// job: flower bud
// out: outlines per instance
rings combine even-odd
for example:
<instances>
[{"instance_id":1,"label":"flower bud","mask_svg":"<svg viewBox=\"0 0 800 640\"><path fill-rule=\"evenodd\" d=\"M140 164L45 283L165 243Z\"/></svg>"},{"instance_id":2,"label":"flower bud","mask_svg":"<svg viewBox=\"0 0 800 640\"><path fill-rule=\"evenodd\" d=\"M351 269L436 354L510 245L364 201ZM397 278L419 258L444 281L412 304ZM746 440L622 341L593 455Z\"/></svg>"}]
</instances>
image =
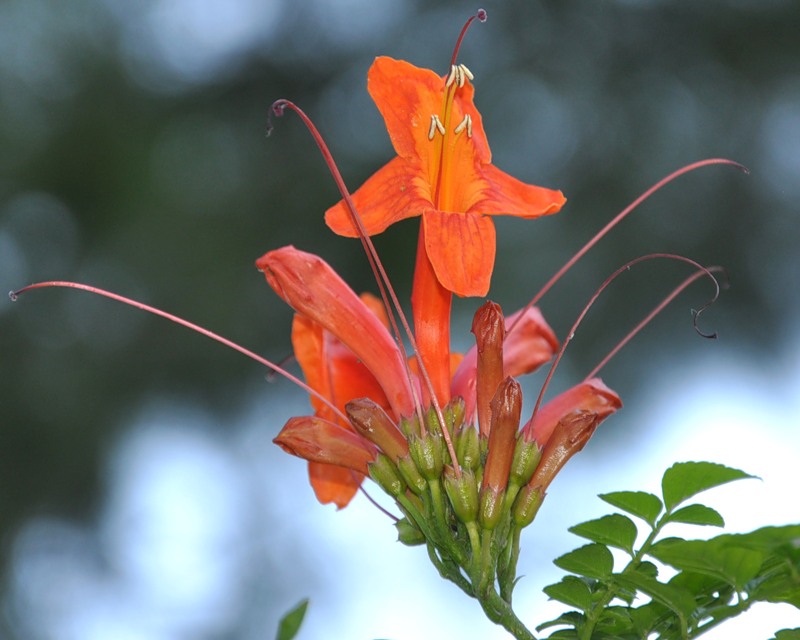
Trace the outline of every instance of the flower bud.
<instances>
[{"instance_id":1,"label":"flower bud","mask_svg":"<svg viewBox=\"0 0 800 640\"><path fill-rule=\"evenodd\" d=\"M411 438L409 442L410 452L412 458L422 476L427 480L434 480L441 477L444 460L444 447L442 435L438 432L429 431L425 436L416 436Z\"/></svg>"},{"instance_id":2,"label":"flower bud","mask_svg":"<svg viewBox=\"0 0 800 640\"><path fill-rule=\"evenodd\" d=\"M542 450L535 441L527 442L522 433L519 433L517 438L510 470L509 475L509 484L513 484L518 487L528 483L536 469L541 458Z\"/></svg>"},{"instance_id":3,"label":"flower bud","mask_svg":"<svg viewBox=\"0 0 800 640\"><path fill-rule=\"evenodd\" d=\"M397 466L401 475L408 485L412 492L421 495L427 488L427 481L421 474L410 454L398 460Z\"/></svg>"},{"instance_id":4,"label":"flower bud","mask_svg":"<svg viewBox=\"0 0 800 640\"><path fill-rule=\"evenodd\" d=\"M292 417L286 424L273 442L289 453L313 462L319 462L354 470L366 475L368 463L374 460L377 452L372 444L354 432L339 425L315 416Z\"/></svg>"},{"instance_id":5,"label":"flower bud","mask_svg":"<svg viewBox=\"0 0 800 640\"><path fill-rule=\"evenodd\" d=\"M408 444L406 439L383 409L376 403L368 398L360 398L350 401L345 405L345 409L352 425L359 434L377 446L394 462L408 453Z\"/></svg>"},{"instance_id":6,"label":"flower bud","mask_svg":"<svg viewBox=\"0 0 800 640\"><path fill-rule=\"evenodd\" d=\"M408 546L417 546L425 543L426 539L423 533L413 524L407 519L407 518L403 518L394 523L398 533L398 540L402 543Z\"/></svg>"},{"instance_id":7,"label":"flower bud","mask_svg":"<svg viewBox=\"0 0 800 640\"><path fill-rule=\"evenodd\" d=\"M480 523L484 530L491 530L497 527L503 514L504 490L499 490L493 487L484 486L481 491L480 498Z\"/></svg>"},{"instance_id":8,"label":"flower bud","mask_svg":"<svg viewBox=\"0 0 800 640\"><path fill-rule=\"evenodd\" d=\"M512 518L515 525L520 528L528 526L534 519L543 501L545 493L541 487L534 487L529 484L521 489L514 503L512 510Z\"/></svg>"},{"instance_id":9,"label":"flower bud","mask_svg":"<svg viewBox=\"0 0 800 640\"><path fill-rule=\"evenodd\" d=\"M476 520L478 509L478 493L476 480L473 471L463 468L460 477L456 476L452 467L447 466L445 471L444 478L444 486L454 511L459 520L466 524Z\"/></svg>"},{"instance_id":10,"label":"flower bud","mask_svg":"<svg viewBox=\"0 0 800 640\"><path fill-rule=\"evenodd\" d=\"M488 442L488 452L483 480L483 487L491 487L497 491L502 491L506 488L515 447L514 443L519 425L522 402L522 392L519 384L513 378L508 378L499 385L491 404L492 424Z\"/></svg>"},{"instance_id":11,"label":"flower bud","mask_svg":"<svg viewBox=\"0 0 800 640\"><path fill-rule=\"evenodd\" d=\"M481 462L480 440L478 430L473 426L466 426L456 435L456 450L458 459L462 467L474 471L478 468Z\"/></svg>"},{"instance_id":12,"label":"flower bud","mask_svg":"<svg viewBox=\"0 0 800 640\"><path fill-rule=\"evenodd\" d=\"M484 305L479 308L474 317L472 327L472 332L475 336L477 349L477 409L479 426L482 435L488 435L491 424L491 402L499 385L503 379L503 342L505 334L504 320L500 306L488 300Z\"/></svg>"},{"instance_id":13,"label":"flower bud","mask_svg":"<svg viewBox=\"0 0 800 640\"><path fill-rule=\"evenodd\" d=\"M368 467L370 477L389 495L395 498L405 493L406 486L392 461L385 454L379 453L374 461L370 463Z\"/></svg>"}]
</instances>

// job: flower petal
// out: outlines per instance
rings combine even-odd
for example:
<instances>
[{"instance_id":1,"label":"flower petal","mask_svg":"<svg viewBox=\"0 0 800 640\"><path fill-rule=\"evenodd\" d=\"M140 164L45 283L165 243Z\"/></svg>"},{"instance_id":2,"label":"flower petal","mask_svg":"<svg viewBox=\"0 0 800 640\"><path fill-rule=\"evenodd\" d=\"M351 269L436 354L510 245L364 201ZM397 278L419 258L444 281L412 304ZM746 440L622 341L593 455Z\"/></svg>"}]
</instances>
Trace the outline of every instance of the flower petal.
<instances>
[{"instance_id":1,"label":"flower petal","mask_svg":"<svg viewBox=\"0 0 800 640\"><path fill-rule=\"evenodd\" d=\"M354 206L358 212L367 234L371 236L381 233L389 226L403 219L420 215L425 210L431 208L430 184L425 181L419 172L410 167L408 161L400 157L396 157L370 177L352 196ZM348 237L357 237L358 233L344 200L325 211L325 222L336 234Z\"/></svg>"},{"instance_id":2,"label":"flower petal","mask_svg":"<svg viewBox=\"0 0 800 640\"><path fill-rule=\"evenodd\" d=\"M484 180L484 186L481 192L472 198L465 210L471 213L494 215L511 215L526 218L533 218L558 212L566 201L562 192L524 183L492 165L486 164L481 167Z\"/></svg>"},{"instance_id":3,"label":"flower petal","mask_svg":"<svg viewBox=\"0 0 800 640\"><path fill-rule=\"evenodd\" d=\"M438 279L444 288L460 296L485 296L488 291L495 257L495 228L490 218L481 216L432 210L424 213L423 218L426 251Z\"/></svg>"},{"instance_id":4,"label":"flower petal","mask_svg":"<svg viewBox=\"0 0 800 640\"><path fill-rule=\"evenodd\" d=\"M393 338L381 322L327 263L317 256L287 246L267 253L256 262L258 268L263 271L270 286L295 310L325 328L345 345L362 361L379 383L397 417L411 415L414 406L405 361Z\"/></svg>"},{"instance_id":5,"label":"flower petal","mask_svg":"<svg viewBox=\"0 0 800 640\"><path fill-rule=\"evenodd\" d=\"M615 412L623 405L618 395L598 378L591 378L571 388L544 404L523 429L526 441L534 440L541 446L545 446L558 426L563 423L573 423L578 418L593 421L595 427L605 418Z\"/></svg>"},{"instance_id":6,"label":"flower petal","mask_svg":"<svg viewBox=\"0 0 800 640\"><path fill-rule=\"evenodd\" d=\"M309 479L316 496L320 503L325 504L334 503L340 509L348 505L363 481L363 476L351 470L323 463L309 462Z\"/></svg>"},{"instance_id":7,"label":"flower petal","mask_svg":"<svg viewBox=\"0 0 800 640\"><path fill-rule=\"evenodd\" d=\"M346 403L355 398L369 397L385 409L390 405L379 383L358 357L331 334L315 322L297 313L292 325L292 341L294 354L303 371L306 382L314 389L330 400L333 404L343 411ZM311 403L317 415L332 421L339 422L329 407L315 396L311 396Z\"/></svg>"},{"instance_id":8,"label":"flower petal","mask_svg":"<svg viewBox=\"0 0 800 640\"><path fill-rule=\"evenodd\" d=\"M441 115L445 88L444 79L431 70L417 67L407 62L386 57L377 57L368 73L368 90L383 117L393 145L398 155L419 164L418 169L428 177L432 168L434 146L428 137L431 115ZM477 161L485 163L491 162L491 155L482 124L482 120L473 102L474 88L469 82L456 93L452 117L457 125L468 113L472 119L472 145Z\"/></svg>"}]
</instances>

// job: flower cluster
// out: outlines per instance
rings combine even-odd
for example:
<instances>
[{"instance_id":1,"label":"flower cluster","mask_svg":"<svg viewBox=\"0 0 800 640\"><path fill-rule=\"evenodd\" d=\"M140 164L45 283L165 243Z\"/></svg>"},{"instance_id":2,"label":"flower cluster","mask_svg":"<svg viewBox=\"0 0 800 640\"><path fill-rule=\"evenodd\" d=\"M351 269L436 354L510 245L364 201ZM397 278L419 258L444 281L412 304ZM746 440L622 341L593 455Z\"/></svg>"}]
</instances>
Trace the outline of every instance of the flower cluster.
<instances>
[{"instance_id":1,"label":"flower cluster","mask_svg":"<svg viewBox=\"0 0 800 640\"><path fill-rule=\"evenodd\" d=\"M476 345L464 355L450 352L451 296L486 296L495 258L495 232L491 215L510 215L530 219L557 212L565 201L561 192L521 182L491 165L491 153L473 97L472 73L454 57L449 74L443 76L385 56L375 60L368 73L368 89L385 121L397 157L380 169L352 196L343 188L343 201L326 211L325 221L336 234L361 238L376 269L383 299L357 295L323 259L290 246L271 251L256 261L272 289L296 311L292 331L293 350L312 391L313 415L291 418L274 441L286 451L309 461L310 482L320 502L346 506L368 476L394 499L403 516L396 522L402 542L427 544L436 567L497 616L510 604L521 529L531 523L552 480L568 459L583 447L603 419L621 407L621 399L598 378L590 378L544 404L525 422L522 418L522 393L516 378L551 360L560 344L537 308L530 306L506 318L498 305L487 301L476 312L472 328ZM405 319L368 238L411 216L421 216L412 297L413 332ZM279 101L276 114L290 106L307 122L327 158L330 154L304 114L289 102ZM397 319L405 327L414 355L407 356Z\"/></svg>"}]
</instances>

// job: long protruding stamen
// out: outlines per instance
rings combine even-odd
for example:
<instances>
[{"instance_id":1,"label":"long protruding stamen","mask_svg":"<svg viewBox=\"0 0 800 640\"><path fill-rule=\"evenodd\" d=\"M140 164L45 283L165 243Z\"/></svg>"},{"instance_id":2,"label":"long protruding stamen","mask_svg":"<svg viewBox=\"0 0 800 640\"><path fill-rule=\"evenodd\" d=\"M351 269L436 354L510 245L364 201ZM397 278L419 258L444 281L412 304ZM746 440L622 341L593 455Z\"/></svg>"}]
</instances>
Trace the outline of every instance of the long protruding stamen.
<instances>
[{"instance_id":1,"label":"long protruding stamen","mask_svg":"<svg viewBox=\"0 0 800 640\"><path fill-rule=\"evenodd\" d=\"M271 112L279 117L283 115L285 109L289 108L299 116L311 134L321 153L342 196L366 253L375 277L400 350L405 355L402 338L395 317L395 313L400 322L413 350L418 353L413 333L372 241L365 228L339 170L327 145L316 127L303 110L289 100L281 99L272 104ZM454 447L447 430L443 412L436 398L428 372L421 358L418 358L419 371L425 385L430 391L433 406L441 427L446 444L452 460L457 460ZM417 398L416 403L421 425L424 425L421 404ZM407 367L412 392L416 394L410 371ZM460 470L456 464L455 473L460 478ZM268 131L272 131L270 121Z\"/></svg>"},{"instance_id":2,"label":"long protruding stamen","mask_svg":"<svg viewBox=\"0 0 800 640\"><path fill-rule=\"evenodd\" d=\"M533 412L534 416L537 412L543 399L544 395L566 349L573 338L577 329L592 306L607 287L621 274L637 264L646 261L660 258L681 261L693 266L703 275L707 275L715 285L715 293L708 303L694 314L695 328L698 314L715 302L719 296L720 288L718 282L709 269L689 258L675 254L655 253L639 257L624 264L611 274L598 288L584 307L570 330L552 364L538 397Z\"/></svg>"},{"instance_id":3,"label":"long protruding stamen","mask_svg":"<svg viewBox=\"0 0 800 640\"><path fill-rule=\"evenodd\" d=\"M657 182L643 193L624 209L607 224L550 278L542 288L531 300L523 310L523 312L538 303L541 298L551 289L566 272L570 269L596 244L609 232L643 202L655 193L679 177L685 174L706 166L721 164L732 166L749 175L749 169L743 165L734 161L722 158L713 158L696 162L685 166L675 171ZM513 331L516 325L516 321L509 329L509 333Z\"/></svg>"},{"instance_id":4,"label":"long protruding stamen","mask_svg":"<svg viewBox=\"0 0 800 640\"><path fill-rule=\"evenodd\" d=\"M679 285L643 318L600 362L584 379L588 380L596 376L614 356L684 290L699 278L712 273L723 273L724 269L720 266L714 266L699 270L687 278ZM697 317L714 301L712 300L698 310L694 312L695 329L701 337L713 339L717 337L717 333L707 334L700 331L696 325Z\"/></svg>"},{"instance_id":5,"label":"long protruding stamen","mask_svg":"<svg viewBox=\"0 0 800 640\"><path fill-rule=\"evenodd\" d=\"M47 281L29 285L18 290L10 292L9 296L12 301L16 301L19 296L28 291L35 289L50 287L70 288L84 291L114 300L163 318L190 329L223 345L239 352L287 379L328 406L342 420L344 424L348 423L348 417L325 397L298 378L281 367L265 358L218 334L177 316L146 304L94 286L68 281Z\"/></svg>"},{"instance_id":6,"label":"long protruding stamen","mask_svg":"<svg viewBox=\"0 0 800 640\"><path fill-rule=\"evenodd\" d=\"M351 220L357 231L375 279L399 348L406 359L405 349L395 317L395 312L399 316L405 332L411 337L410 327L404 317L399 302L374 246L353 203L351 195L345 183L331 152L315 125L302 109L290 101L283 99L274 102L269 113L281 117L287 107L295 112L307 128L318 147L350 214ZM424 423L421 406L410 371L408 372L411 390L415 397L420 424ZM271 117L268 124L268 134L272 129Z\"/></svg>"},{"instance_id":7,"label":"long protruding stamen","mask_svg":"<svg viewBox=\"0 0 800 640\"><path fill-rule=\"evenodd\" d=\"M488 16L487 11L481 8L476 13L468 19L462 28L457 40L451 59L451 69L456 63L460 47L468 29L473 21L477 18L481 22L485 22Z\"/></svg>"}]
</instances>

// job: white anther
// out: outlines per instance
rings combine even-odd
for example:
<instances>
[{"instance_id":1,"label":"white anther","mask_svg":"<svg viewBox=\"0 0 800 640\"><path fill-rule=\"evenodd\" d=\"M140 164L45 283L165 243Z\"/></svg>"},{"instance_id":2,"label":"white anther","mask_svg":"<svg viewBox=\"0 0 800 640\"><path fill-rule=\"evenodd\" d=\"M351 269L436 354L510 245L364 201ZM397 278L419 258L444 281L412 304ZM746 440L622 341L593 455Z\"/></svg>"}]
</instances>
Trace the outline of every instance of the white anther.
<instances>
[{"instance_id":1,"label":"white anther","mask_svg":"<svg viewBox=\"0 0 800 640\"><path fill-rule=\"evenodd\" d=\"M463 119L455 129L454 132L455 134L459 134L466 129L467 135L470 139L472 136L472 119L470 115L466 114Z\"/></svg>"},{"instance_id":2,"label":"white anther","mask_svg":"<svg viewBox=\"0 0 800 640\"><path fill-rule=\"evenodd\" d=\"M446 88L449 88L457 79L459 75L459 67L455 65L451 65L451 68L445 84Z\"/></svg>"},{"instance_id":3,"label":"white anther","mask_svg":"<svg viewBox=\"0 0 800 640\"><path fill-rule=\"evenodd\" d=\"M458 79L459 84L459 88L463 87L467 79L472 80L474 79L474 76L468 68L463 64L458 65L459 70Z\"/></svg>"},{"instance_id":4,"label":"white anther","mask_svg":"<svg viewBox=\"0 0 800 640\"><path fill-rule=\"evenodd\" d=\"M443 125L438 116L434 114L435 115L431 115L431 123L429 129L428 136L429 140L433 140L435 136L436 131L438 130L440 134L444 135L446 131Z\"/></svg>"}]
</instances>

